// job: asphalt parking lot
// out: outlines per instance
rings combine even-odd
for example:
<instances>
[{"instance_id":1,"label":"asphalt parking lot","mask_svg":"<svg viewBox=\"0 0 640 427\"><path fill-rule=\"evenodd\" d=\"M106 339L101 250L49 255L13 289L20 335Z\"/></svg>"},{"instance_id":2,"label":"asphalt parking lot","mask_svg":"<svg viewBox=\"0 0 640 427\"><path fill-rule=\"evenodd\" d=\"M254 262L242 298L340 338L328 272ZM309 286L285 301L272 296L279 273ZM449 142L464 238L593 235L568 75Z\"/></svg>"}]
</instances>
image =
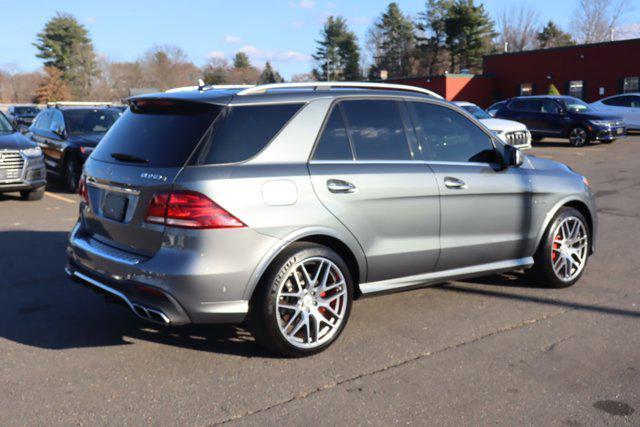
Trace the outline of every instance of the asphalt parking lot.
<instances>
[{"instance_id":1,"label":"asphalt parking lot","mask_svg":"<svg viewBox=\"0 0 640 427\"><path fill-rule=\"evenodd\" d=\"M640 134L606 144L575 149L564 142L544 141L530 153L559 160L587 176L597 196L600 223L597 251L580 283L567 290L541 289L518 274L500 275L356 301L346 332L332 348L313 358L291 360L275 358L261 349L241 326L187 327L161 329L138 320L122 306L105 304L102 297L68 281L63 272L65 239L76 218L78 197L60 192L54 184L41 202L24 202L11 195L0 197L0 425L141 424L340 424L386 425L396 423L460 425L503 424L581 425L586 424L640 424L640 260Z\"/></svg>"}]
</instances>

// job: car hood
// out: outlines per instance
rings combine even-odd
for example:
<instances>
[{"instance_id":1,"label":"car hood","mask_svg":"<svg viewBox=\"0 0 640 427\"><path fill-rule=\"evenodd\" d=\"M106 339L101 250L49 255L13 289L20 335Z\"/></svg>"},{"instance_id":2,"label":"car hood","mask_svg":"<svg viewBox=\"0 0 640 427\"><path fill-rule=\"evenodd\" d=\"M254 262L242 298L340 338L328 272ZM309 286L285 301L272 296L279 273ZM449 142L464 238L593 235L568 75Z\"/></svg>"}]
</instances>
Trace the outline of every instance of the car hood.
<instances>
[{"instance_id":1,"label":"car hood","mask_svg":"<svg viewBox=\"0 0 640 427\"><path fill-rule=\"evenodd\" d=\"M552 160L534 156L532 155L527 155L526 157L530 164L533 169L542 170L554 172L576 173L566 165L562 163Z\"/></svg>"},{"instance_id":2,"label":"car hood","mask_svg":"<svg viewBox=\"0 0 640 427\"><path fill-rule=\"evenodd\" d=\"M492 118L490 119L481 119L480 122L484 124L488 128L493 131L502 131L506 133L510 132L519 131L523 131L527 129L526 125L522 123L515 121L502 119Z\"/></svg>"},{"instance_id":3,"label":"car hood","mask_svg":"<svg viewBox=\"0 0 640 427\"><path fill-rule=\"evenodd\" d=\"M0 133L0 150L19 150L36 147L36 144L32 142L20 133L19 132L15 132L10 134L4 134Z\"/></svg>"},{"instance_id":4,"label":"car hood","mask_svg":"<svg viewBox=\"0 0 640 427\"><path fill-rule=\"evenodd\" d=\"M72 135L69 139L69 141L83 146L95 146L98 144L105 134L103 133L93 133L95 134Z\"/></svg>"}]
</instances>

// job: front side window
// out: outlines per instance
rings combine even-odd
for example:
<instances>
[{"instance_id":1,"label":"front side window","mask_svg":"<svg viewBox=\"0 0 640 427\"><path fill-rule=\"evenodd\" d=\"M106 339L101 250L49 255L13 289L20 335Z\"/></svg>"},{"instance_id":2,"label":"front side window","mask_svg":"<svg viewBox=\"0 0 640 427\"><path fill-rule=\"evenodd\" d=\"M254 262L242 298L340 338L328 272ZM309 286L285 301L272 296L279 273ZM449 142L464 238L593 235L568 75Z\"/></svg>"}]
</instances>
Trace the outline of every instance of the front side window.
<instances>
[{"instance_id":1,"label":"front side window","mask_svg":"<svg viewBox=\"0 0 640 427\"><path fill-rule=\"evenodd\" d=\"M0 133L11 133L13 132L13 128L11 124L4 114L0 112Z\"/></svg>"},{"instance_id":2,"label":"front side window","mask_svg":"<svg viewBox=\"0 0 640 427\"><path fill-rule=\"evenodd\" d=\"M331 113L320 138L314 154L314 160L352 160L353 156L347 132L339 105L333 108Z\"/></svg>"},{"instance_id":3,"label":"front side window","mask_svg":"<svg viewBox=\"0 0 640 427\"><path fill-rule=\"evenodd\" d=\"M559 112L560 108L559 104L552 100L543 100L539 102L540 112L550 114L556 114Z\"/></svg>"},{"instance_id":4,"label":"front side window","mask_svg":"<svg viewBox=\"0 0 640 427\"><path fill-rule=\"evenodd\" d=\"M602 100L603 104L613 106L635 108L640 108L640 97L636 96L631 96L627 95L625 96L619 96L610 98L603 101Z\"/></svg>"},{"instance_id":5,"label":"front side window","mask_svg":"<svg viewBox=\"0 0 640 427\"><path fill-rule=\"evenodd\" d=\"M496 162L496 154L491 138L473 122L450 108L428 103L411 102L410 105L414 119L414 124L427 161L470 162L492 163Z\"/></svg>"},{"instance_id":6,"label":"front side window","mask_svg":"<svg viewBox=\"0 0 640 427\"><path fill-rule=\"evenodd\" d=\"M640 77L627 77L623 79L623 92L625 93L638 92L640 91Z\"/></svg>"},{"instance_id":7,"label":"front side window","mask_svg":"<svg viewBox=\"0 0 640 427\"><path fill-rule=\"evenodd\" d=\"M42 130L48 130L51 122L52 112L51 110L48 110L44 111L38 115L35 124L35 128Z\"/></svg>"},{"instance_id":8,"label":"front side window","mask_svg":"<svg viewBox=\"0 0 640 427\"><path fill-rule=\"evenodd\" d=\"M533 95L533 84L531 83L522 83L520 86L520 96L528 96Z\"/></svg>"},{"instance_id":9,"label":"front side window","mask_svg":"<svg viewBox=\"0 0 640 427\"><path fill-rule=\"evenodd\" d=\"M356 159L361 160L411 160L412 156L405 132L404 124L401 117L399 101L387 100L350 100L340 102L346 118L350 136L353 143Z\"/></svg>"},{"instance_id":10,"label":"front side window","mask_svg":"<svg viewBox=\"0 0 640 427\"><path fill-rule=\"evenodd\" d=\"M570 81L569 84L569 96L571 96L577 98L583 98L584 93L583 88L583 81Z\"/></svg>"}]
</instances>

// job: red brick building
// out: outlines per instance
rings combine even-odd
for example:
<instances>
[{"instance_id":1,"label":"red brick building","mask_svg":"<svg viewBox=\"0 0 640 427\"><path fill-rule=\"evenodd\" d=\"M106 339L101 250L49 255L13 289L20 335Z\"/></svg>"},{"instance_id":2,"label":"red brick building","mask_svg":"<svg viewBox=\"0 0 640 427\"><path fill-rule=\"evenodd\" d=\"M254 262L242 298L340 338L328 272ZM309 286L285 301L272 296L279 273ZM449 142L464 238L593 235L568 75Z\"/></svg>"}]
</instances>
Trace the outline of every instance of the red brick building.
<instances>
[{"instance_id":1,"label":"red brick building","mask_svg":"<svg viewBox=\"0 0 640 427\"><path fill-rule=\"evenodd\" d=\"M619 93L640 91L640 39L627 40L512 53L497 54L485 56L483 60L483 75L448 75L418 78L394 79L393 82L415 85L435 91L449 100L463 100L473 102L485 107L496 101L519 95L530 95L547 94L552 83L560 93L576 96L590 102Z\"/></svg>"}]
</instances>

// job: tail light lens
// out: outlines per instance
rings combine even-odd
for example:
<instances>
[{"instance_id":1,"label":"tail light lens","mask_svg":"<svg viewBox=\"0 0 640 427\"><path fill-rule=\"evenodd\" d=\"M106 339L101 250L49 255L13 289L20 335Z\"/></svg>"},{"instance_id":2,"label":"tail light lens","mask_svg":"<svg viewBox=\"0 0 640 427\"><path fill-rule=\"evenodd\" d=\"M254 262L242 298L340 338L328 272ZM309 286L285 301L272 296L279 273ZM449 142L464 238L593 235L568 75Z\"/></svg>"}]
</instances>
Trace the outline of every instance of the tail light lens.
<instances>
[{"instance_id":1,"label":"tail light lens","mask_svg":"<svg viewBox=\"0 0 640 427\"><path fill-rule=\"evenodd\" d=\"M80 180L78 188L78 192L81 197L81 198L87 205L89 204L88 187L87 189L86 177L82 176Z\"/></svg>"},{"instance_id":2,"label":"tail light lens","mask_svg":"<svg viewBox=\"0 0 640 427\"><path fill-rule=\"evenodd\" d=\"M147 222L167 225L175 227L203 229L232 228L247 227L244 223L207 197L197 192L181 191L169 193L156 193L152 198L145 218Z\"/></svg>"}]
</instances>

